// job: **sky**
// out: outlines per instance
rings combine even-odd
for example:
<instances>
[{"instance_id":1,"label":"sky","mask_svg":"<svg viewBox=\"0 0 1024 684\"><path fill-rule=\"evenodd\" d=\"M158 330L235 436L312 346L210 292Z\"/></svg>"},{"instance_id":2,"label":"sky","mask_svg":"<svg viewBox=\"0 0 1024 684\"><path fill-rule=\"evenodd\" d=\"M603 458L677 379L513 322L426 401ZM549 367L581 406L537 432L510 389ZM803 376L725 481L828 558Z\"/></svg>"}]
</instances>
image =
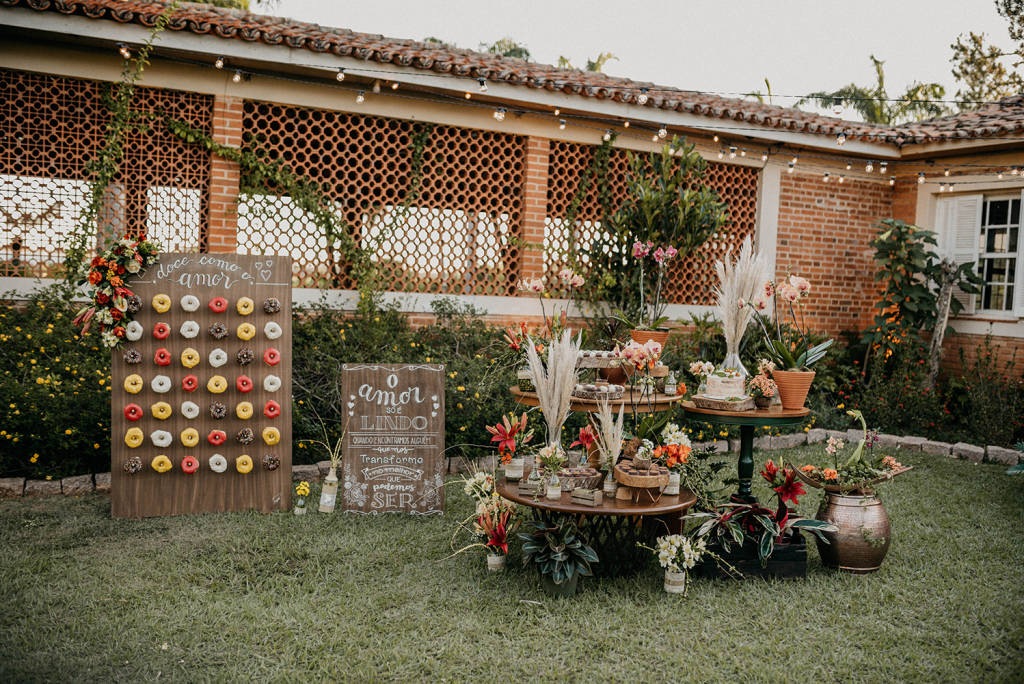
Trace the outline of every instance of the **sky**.
<instances>
[{"instance_id":1,"label":"sky","mask_svg":"<svg viewBox=\"0 0 1024 684\"><path fill-rule=\"evenodd\" d=\"M362 32L409 39L437 38L474 50L481 43L509 37L530 49L534 61L555 64L562 54L578 67L605 51L619 58L606 64L604 73L686 89L740 94L765 89L764 78L770 81L775 104L790 105L796 100L782 96L836 89L851 82L872 86L875 77L869 55L885 60L887 90L893 98L914 80L944 84L949 100L958 90L951 73L951 46L959 34L986 32L988 41L1010 50L1006 21L998 16L993 0L804 0L700 2L689 0L580 1L524 0L428 1L277 0L277 7L266 13ZM857 118L848 111L843 118Z\"/></svg>"}]
</instances>

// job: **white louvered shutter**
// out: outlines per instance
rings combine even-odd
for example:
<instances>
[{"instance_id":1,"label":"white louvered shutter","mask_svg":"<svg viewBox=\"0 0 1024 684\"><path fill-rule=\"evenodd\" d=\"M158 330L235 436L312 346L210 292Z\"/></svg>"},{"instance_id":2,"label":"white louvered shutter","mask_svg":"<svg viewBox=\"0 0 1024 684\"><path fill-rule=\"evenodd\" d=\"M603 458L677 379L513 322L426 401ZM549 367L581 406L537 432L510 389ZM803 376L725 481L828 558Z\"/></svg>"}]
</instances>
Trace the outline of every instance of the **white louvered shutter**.
<instances>
[{"instance_id":1,"label":"white louvered shutter","mask_svg":"<svg viewBox=\"0 0 1024 684\"><path fill-rule=\"evenodd\" d=\"M983 194L954 197L939 198L937 209L938 254L942 257L952 256L958 265L968 262L974 262L976 273L979 256L979 240L983 203ZM975 312L977 297L955 287L953 295L963 306L962 313L970 314Z\"/></svg>"},{"instance_id":2,"label":"white louvered shutter","mask_svg":"<svg viewBox=\"0 0 1024 684\"><path fill-rule=\"evenodd\" d=\"M1021 209L1019 217L1017 252L1016 264L1014 282L1015 297L1017 302L1015 312L1018 317L1024 318L1024 283L1021 282L1024 277L1024 263L1022 263L1022 255L1024 255L1024 225L1024 190L1021 191Z\"/></svg>"}]
</instances>

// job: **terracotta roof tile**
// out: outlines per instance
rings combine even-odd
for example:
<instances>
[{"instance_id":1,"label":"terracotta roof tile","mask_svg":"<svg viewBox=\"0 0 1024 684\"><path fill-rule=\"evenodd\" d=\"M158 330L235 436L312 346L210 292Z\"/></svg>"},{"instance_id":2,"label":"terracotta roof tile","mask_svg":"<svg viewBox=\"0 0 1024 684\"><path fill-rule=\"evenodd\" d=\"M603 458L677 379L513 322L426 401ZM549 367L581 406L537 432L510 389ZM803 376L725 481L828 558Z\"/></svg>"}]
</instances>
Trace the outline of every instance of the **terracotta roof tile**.
<instances>
[{"instance_id":1,"label":"terracotta roof tile","mask_svg":"<svg viewBox=\"0 0 1024 684\"><path fill-rule=\"evenodd\" d=\"M849 137L902 145L937 139L977 138L1024 132L1024 94L981 107L976 111L895 126L886 126L846 121L799 110L608 76L603 73L564 69L486 53L335 28L203 4L184 3L169 22L169 29L306 50L474 78L479 78L621 102L635 102L641 88L648 88L648 108L678 111L793 131L835 135L844 130ZM169 3L162 0L0 0L0 4L152 26Z\"/></svg>"}]
</instances>

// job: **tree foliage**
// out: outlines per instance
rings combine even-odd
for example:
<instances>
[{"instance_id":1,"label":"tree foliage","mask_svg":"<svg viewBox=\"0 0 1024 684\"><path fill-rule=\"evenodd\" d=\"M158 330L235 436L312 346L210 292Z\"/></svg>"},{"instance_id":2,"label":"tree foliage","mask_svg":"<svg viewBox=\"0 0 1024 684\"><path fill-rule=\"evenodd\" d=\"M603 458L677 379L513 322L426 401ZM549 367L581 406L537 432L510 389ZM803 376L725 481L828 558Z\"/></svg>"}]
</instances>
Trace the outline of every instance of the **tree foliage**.
<instances>
[{"instance_id":1,"label":"tree foliage","mask_svg":"<svg viewBox=\"0 0 1024 684\"><path fill-rule=\"evenodd\" d=\"M515 42L511 37L504 37L492 43L480 43L480 47L481 51L506 57L518 58L527 61L531 61L531 54L528 48Z\"/></svg>"},{"instance_id":2,"label":"tree foliage","mask_svg":"<svg viewBox=\"0 0 1024 684\"><path fill-rule=\"evenodd\" d=\"M969 32L967 38L962 33L953 45L952 73L956 80L963 85L956 95L960 111L977 109L982 102L997 100L1024 91L1024 79L1017 70L1024 61L1024 0L996 0L995 4L999 14L1009 22L1008 31L1011 41L1016 44L1011 52L1006 52L996 45L985 45L985 35ZM1019 59L1008 68L1001 59L1015 57Z\"/></svg>"},{"instance_id":3,"label":"tree foliage","mask_svg":"<svg viewBox=\"0 0 1024 684\"><path fill-rule=\"evenodd\" d=\"M619 58L610 52L601 52L594 60L588 59L584 70L592 72L602 72L604 66L608 61L613 60L618 61ZM558 60L558 68L575 69L571 62L570 58L561 55Z\"/></svg>"}]
</instances>

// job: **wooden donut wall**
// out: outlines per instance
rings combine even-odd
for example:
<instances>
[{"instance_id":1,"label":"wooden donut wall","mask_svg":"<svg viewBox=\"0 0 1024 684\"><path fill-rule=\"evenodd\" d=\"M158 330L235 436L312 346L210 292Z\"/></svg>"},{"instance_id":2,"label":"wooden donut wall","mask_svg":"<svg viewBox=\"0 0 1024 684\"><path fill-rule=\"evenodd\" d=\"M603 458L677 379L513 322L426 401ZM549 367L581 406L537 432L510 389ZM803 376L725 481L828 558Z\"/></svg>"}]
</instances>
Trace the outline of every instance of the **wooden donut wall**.
<instances>
[{"instance_id":1,"label":"wooden donut wall","mask_svg":"<svg viewBox=\"0 0 1024 684\"><path fill-rule=\"evenodd\" d=\"M141 337L112 352L111 492L113 517L144 517L255 509L267 511L291 508L292 484L291 342L292 338L290 264L288 258L222 254L172 254L161 254L160 262L143 274L131 278L127 285L141 298L142 306L134 318L142 327ZM163 448L155 446L151 436L158 429L171 433L171 444ZM132 427L143 431L143 444L133 448L124 439ZM142 377L142 389L135 394L126 390L125 379L134 374ZM198 353L198 363L190 369L182 364L182 353L190 348ZM171 415L162 421L154 415L153 406L161 401L170 405ZM215 394L208 389L209 380L218 375L226 380L226 390ZM161 375L170 379L170 389L162 394L153 389L153 379ZM281 432L277 444L267 445L261 433L270 426ZM153 460L164 454L173 466L161 474L152 467ZM187 448L181 435L191 427L198 431L198 444ZM226 458L226 470L219 473L210 468L210 460L216 453ZM171 308L160 314L152 303L159 294L168 296ZM211 353L219 348L227 354L227 362L218 367L211 366ZM141 459L141 470L133 475L125 471L125 464L133 455ZM142 419L128 420L124 408L133 403L142 408ZM186 338L180 330L190 320L199 326L198 336ZM237 328L248 322L256 331L250 340L240 339ZM227 311L218 314L208 306L217 296L226 299ZM253 313L241 315L237 303L246 296L253 301ZM183 308L182 299L189 295L198 298L199 307L190 313ZM236 410L241 401L252 404L252 416L242 420ZM225 432L227 440L219 446L209 443L208 436L216 430ZM183 413L183 404L190 401L200 408L197 417L190 419ZM264 354L270 348L278 350L281 361L275 365L266 364ZM186 474L181 464L189 455L198 461L197 471ZM209 330L218 322L227 328L227 336L217 341ZM253 362L240 366L237 352L246 348L252 350ZM244 455L250 456L253 465L248 473L240 472L236 463ZM264 329L270 321L281 327L281 336L271 340ZM223 404L227 413L221 420L211 417L211 404ZM159 366L154 359L161 348L169 352L170 365ZM262 461L270 453L279 457L279 467L270 471ZM249 377L253 390L244 393L236 386L239 376ZM246 427L252 430L253 438L249 444L240 443L236 435ZM163 341L153 335L159 322L169 326L169 334ZM132 365L125 360L126 350L138 350L142 362ZM264 313L264 301L278 299L280 312ZM269 418L264 411L271 400L280 406L279 416ZM182 380L191 375L198 379L196 390L185 391ZM267 377L272 375L281 380L275 392L264 388Z\"/></svg>"}]
</instances>

